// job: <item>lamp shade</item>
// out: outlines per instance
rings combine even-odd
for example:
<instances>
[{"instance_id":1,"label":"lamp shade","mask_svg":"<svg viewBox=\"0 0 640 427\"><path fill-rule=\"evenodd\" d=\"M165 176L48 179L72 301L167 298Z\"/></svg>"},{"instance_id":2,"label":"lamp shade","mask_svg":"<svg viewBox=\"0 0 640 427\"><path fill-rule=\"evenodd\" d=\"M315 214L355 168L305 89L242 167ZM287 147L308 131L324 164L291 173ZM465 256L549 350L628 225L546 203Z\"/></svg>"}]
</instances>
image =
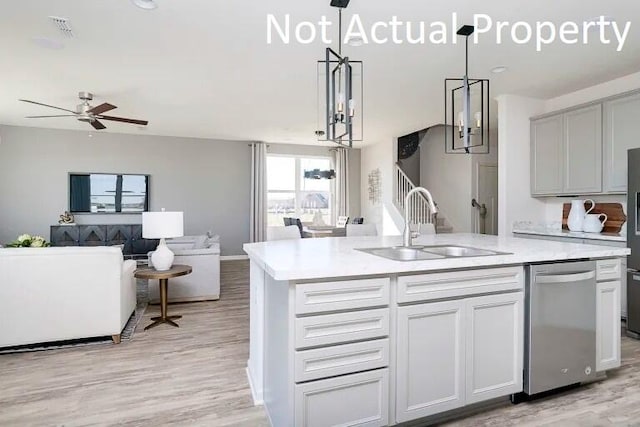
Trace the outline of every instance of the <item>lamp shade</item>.
<instances>
[{"instance_id":1,"label":"lamp shade","mask_svg":"<svg viewBox=\"0 0 640 427\"><path fill-rule=\"evenodd\" d=\"M166 212L142 212L142 218L143 238L150 239L156 239L182 237L184 233L183 212Z\"/></svg>"}]
</instances>

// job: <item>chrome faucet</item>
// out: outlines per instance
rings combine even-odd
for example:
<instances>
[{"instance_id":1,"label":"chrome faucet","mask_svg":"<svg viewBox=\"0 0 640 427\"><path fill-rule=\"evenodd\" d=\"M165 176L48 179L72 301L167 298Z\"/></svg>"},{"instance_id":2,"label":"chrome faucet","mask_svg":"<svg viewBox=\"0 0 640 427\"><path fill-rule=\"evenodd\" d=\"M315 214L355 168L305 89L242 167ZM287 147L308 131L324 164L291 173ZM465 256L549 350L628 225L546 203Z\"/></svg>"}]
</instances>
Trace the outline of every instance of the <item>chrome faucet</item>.
<instances>
[{"instance_id":1,"label":"chrome faucet","mask_svg":"<svg viewBox=\"0 0 640 427\"><path fill-rule=\"evenodd\" d=\"M416 187L408 192L405 198L404 205L404 220L405 224L403 236L403 244L406 248L412 245L412 235L409 224L410 224L409 217L409 202L412 195L419 192L423 194L426 198L429 205L431 215L438 213L437 207L436 207L430 192L426 189L422 187Z\"/></svg>"}]
</instances>

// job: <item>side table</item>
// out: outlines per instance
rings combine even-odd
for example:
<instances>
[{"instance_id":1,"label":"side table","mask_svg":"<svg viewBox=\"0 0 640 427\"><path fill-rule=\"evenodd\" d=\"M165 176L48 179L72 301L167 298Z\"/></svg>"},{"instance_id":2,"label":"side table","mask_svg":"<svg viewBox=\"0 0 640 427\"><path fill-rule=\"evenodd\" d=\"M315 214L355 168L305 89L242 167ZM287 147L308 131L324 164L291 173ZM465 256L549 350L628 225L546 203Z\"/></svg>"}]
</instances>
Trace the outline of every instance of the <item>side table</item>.
<instances>
[{"instance_id":1,"label":"side table","mask_svg":"<svg viewBox=\"0 0 640 427\"><path fill-rule=\"evenodd\" d=\"M155 279L159 280L159 285L161 304L161 316L150 318L154 322L144 328L144 330L150 329L160 324L166 323L176 327L180 326L172 320L179 319L183 316L177 315L171 316L167 316L168 288L168 279L175 277L187 275L192 272L192 267L188 265L174 265L168 270L162 271L158 271L153 268L148 267L136 269L133 275L137 278L144 279Z\"/></svg>"}]
</instances>

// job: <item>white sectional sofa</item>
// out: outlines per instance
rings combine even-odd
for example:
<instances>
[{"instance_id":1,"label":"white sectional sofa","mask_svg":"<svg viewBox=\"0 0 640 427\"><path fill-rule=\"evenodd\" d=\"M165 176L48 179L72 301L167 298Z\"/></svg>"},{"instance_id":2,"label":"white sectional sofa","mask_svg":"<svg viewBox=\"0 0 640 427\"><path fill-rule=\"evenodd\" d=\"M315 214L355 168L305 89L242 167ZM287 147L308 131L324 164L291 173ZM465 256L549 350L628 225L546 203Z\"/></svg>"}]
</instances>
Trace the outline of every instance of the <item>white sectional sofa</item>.
<instances>
[{"instance_id":1,"label":"white sectional sofa","mask_svg":"<svg viewBox=\"0 0 640 427\"><path fill-rule=\"evenodd\" d=\"M184 264L192 266L192 274L169 279L168 302L183 302L216 300L220 298L220 245L218 236L200 235L202 236L187 236L167 240L167 246L175 253L174 264ZM153 304L159 301L158 280L149 280L149 299Z\"/></svg>"},{"instance_id":2,"label":"white sectional sofa","mask_svg":"<svg viewBox=\"0 0 640 427\"><path fill-rule=\"evenodd\" d=\"M134 261L124 261L121 249L112 247L53 247L49 248L0 248L0 347L4 347L94 337L111 336L116 343L120 343L120 334L136 306L136 283L133 275L136 265Z\"/></svg>"}]
</instances>

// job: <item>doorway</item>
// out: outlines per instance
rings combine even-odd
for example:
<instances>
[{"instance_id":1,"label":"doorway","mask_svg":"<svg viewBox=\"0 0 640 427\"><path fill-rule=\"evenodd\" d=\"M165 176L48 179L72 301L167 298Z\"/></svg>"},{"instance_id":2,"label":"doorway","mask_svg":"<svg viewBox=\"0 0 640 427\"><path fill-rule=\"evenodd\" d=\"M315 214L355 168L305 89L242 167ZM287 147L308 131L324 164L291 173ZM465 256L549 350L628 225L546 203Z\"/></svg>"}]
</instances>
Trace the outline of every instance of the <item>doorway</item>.
<instances>
[{"instance_id":1,"label":"doorway","mask_svg":"<svg viewBox=\"0 0 640 427\"><path fill-rule=\"evenodd\" d=\"M473 215L474 223L474 232L481 234L498 235L498 166L495 164L481 163L477 163L476 172L476 181L477 185L476 192L476 202Z\"/></svg>"}]
</instances>

